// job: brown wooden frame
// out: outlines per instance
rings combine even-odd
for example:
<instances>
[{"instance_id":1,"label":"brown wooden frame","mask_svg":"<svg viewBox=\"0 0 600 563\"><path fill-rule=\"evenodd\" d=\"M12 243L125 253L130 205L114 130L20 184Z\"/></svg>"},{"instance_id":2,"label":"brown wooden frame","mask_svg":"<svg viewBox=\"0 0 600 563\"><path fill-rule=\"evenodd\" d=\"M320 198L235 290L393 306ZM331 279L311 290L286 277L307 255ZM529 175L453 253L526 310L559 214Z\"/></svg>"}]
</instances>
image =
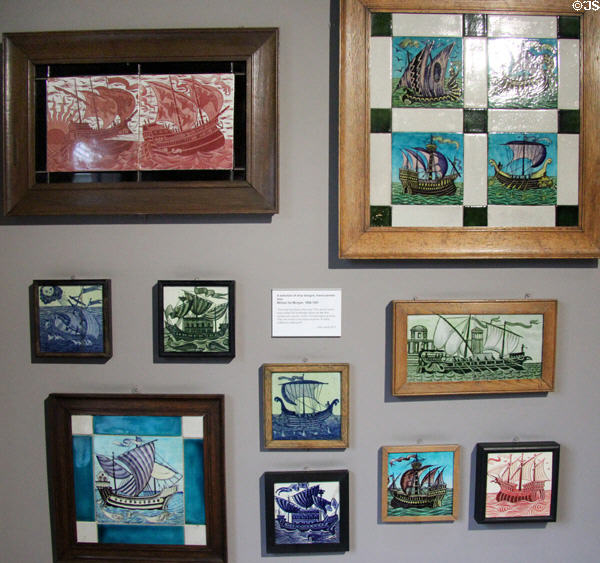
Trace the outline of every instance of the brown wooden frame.
<instances>
[{"instance_id":1,"label":"brown wooden frame","mask_svg":"<svg viewBox=\"0 0 600 563\"><path fill-rule=\"evenodd\" d=\"M348 432L349 422L349 364L343 363L339 364L335 363L303 363L299 364L263 364L262 369L264 441L266 449L311 449L346 448L349 444ZM297 372L308 373L331 372L339 372L341 377L341 395L340 399L341 405L340 409L341 417L341 438L337 440L314 439L294 440L283 440L273 439L272 404L272 378L274 373L284 373Z\"/></svg>"},{"instance_id":2,"label":"brown wooden frame","mask_svg":"<svg viewBox=\"0 0 600 563\"><path fill-rule=\"evenodd\" d=\"M99 360L108 361L112 356L112 331L111 290L111 281L107 279L86 279L78 280L74 279L58 280L34 280L31 289L31 319L32 355L39 361L55 361L64 360L81 362ZM103 350L99 352L58 352L43 351L40 342L41 331L40 326L40 288L44 286L91 286L97 285L102 287L102 308Z\"/></svg>"},{"instance_id":3,"label":"brown wooden frame","mask_svg":"<svg viewBox=\"0 0 600 563\"><path fill-rule=\"evenodd\" d=\"M224 395L170 395L50 394L45 402L47 461L50 510L53 544L53 559L55 563L83 561L108 562L148 561L179 562L203 561L227 562L226 537L224 434ZM204 456L207 541L206 546L97 543L77 542L74 486L73 447L71 419L73 415L152 416L204 416Z\"/></svg>"},{"instance_id":4,"label":"brown wooden frame","mask_svg":"<svg viewBox=\"0 0 600 563\"><path fill-rule=\"evenodd\" d=\"M455 444L448 445L430 445L396 446L383 446L381 449L381 520L384 522L422 522L445 521L453 521L458 518L460 491L460 446ZM406 453L435 452L438 451L454 452L453 474L453 493L452 514L444 515L439 515L415 516L411 515L403 516L390 516L388 513L388 454L393 453Z\"/></svg>"},{"instance_id":5,"label":"brown wooden frame","mask_svg":"<svg viewBox=\"0 0 600 563\"><path fill-rule=\"evenodd\" d=\"M554 390L555 352L557 301L553 300L527 300L457 301L393 301L393 371L392 394L398 396L409 396L502 393L545 392ZM544 323L542 337L542 371L540 379L516 379L480 381L407 382L407 316L412 315L436 315L438 314L542 314Z\"/></svg>"},{"instance_id":6,"label":"brown wooden frame","mask_svg":"<svg viewBox=\"0 0 600 563\"><path fill-rule=\"evenodd\" d=\"M242 214L272 214L278 212L278 108L277 83L278 61L278 29L274 28L241 29L120 30L25 33L4 34L4 148L4 214L21 215ZM49 185L35 183L35 65L48 64L120 63L132 62L246 61L246 180L194 181L183 180L103 183L53 183Z\"/></svg>"},{"instance_id":7,"label":"brown wooden frame","mask_svg":"<svg viewBox=\"0 0 600 563\"><path fill-rule=\"evenodd\" d=\"M600 62L596 54L600 49L600 13L592 11L574 12L571 0L549 0L540 4L530 0L494 0L487 2L475 0L340 0L339 107L339 257L344 258L364 259L483 258L592 258L600 256L600 197L595 186L600 175L597 142L600 132ZM581 16L581 45L580 142L579 199L580 211L578 227L530 227L526 228L466 227L427 228L423 227L371 227L369 213L369 139L370 123L368 61L371 12L460 13L491 13Z\"/></svg>"}]
</instances>

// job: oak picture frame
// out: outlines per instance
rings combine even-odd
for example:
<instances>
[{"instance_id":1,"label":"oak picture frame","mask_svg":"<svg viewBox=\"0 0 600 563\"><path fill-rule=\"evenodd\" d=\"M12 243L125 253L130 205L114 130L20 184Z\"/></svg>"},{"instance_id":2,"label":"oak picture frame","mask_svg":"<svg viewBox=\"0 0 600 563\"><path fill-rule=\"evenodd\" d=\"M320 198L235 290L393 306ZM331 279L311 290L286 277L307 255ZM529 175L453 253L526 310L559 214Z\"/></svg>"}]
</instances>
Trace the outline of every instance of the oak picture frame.
<instances>
[{"instance_id":1,"label":"oak picture frame","mask_svg":"<svg viewBox=\"0 0 600 563\"><path fill-rule=\"evenodd\" d=\"M399 396L455 395L462 394L519 393L547 392L554 390L557 300L511 300L393 301L393 364L392 395ZM436 336L437 322L466 344L457 355L435 345L444 341L444 335ZM522 349L512 354L507 343L498 350L486 347L487 335L491 331L514 339L515 346ZM532 331L535 350L523 349L524 335L528 329ZM475 349L473 329L478 329L481 340ZM428 328L421 319L431 319ZM488 332L489 320L493 326ZM465 325L465 317L469 324Z\"/></svg>"},{"instance_id":2,"label":"oak picture frame","mask_svg":"<svg viewBox=\"0 0 600 563\"><path fill-rule=\"evenodd\" d=\"M50 394L45 402L47 464L54 563L84 561L133 561L148 560L169 562L200 561L227 562L225 491L224 430L224 395L142 395L96 394ZM136 426L140 429L152 427L153 434L149 437L158 455L160 441L174 435L184 442L183 477L183 491L177 494L186 494L185 524L160 526L169 497L161 511L126 509L128 513L156 513L159 517L145 517L151 524L124 525L123 520L132 516L114 516L104 524L100 514L113 506L98 501L98 512L94 512L96 501L92 497L102 478L96 475L94 484L96 440L107 434L112 448L139 446L144 439L144 432L126 430ZM130 436L126 439L118 435L120 445L106 428L118 429L115 434ZM179 434L168 431L179 423ZM113 482L111 478L104 480L104 488ZM121 521L116 531L113 520ZM77 451L77 465L73 459Z\"/></svg>"},{"instance_id":3,"label":"oak picture frame","mask_svg":"<svg viewBox=\"0 0 600 563\"><path fill-rule=\"evenodd\" d=\"M547 522L555 522L557 517L558 484L560 453L560 445L554 441L539 441L517 442L489 442L476 444L475 453L475 483L474 520L481 524L501 524ZM508 466L510 471L505 471Z\"/></svg>"},{"instance_id":4,"label":"oak picture frame","mask_svg":"<svg viewBox=\"0 0 600 563\"><path fill-rule=\"evenodd\" d=\"M300 364L264 364L262 368L264 445L266 449L346 449L349 444L349 363L302 363ZM287 416L295 419L293 424L279 419L286 416L281 413L274 415L273 407L276 399L279 403L279 411L286 409L284 398L286 394L282 393L282 397L275 397L273 392L274 380L276 374L286 382L293 382L292 378L301 378L307 382L316 380L319 387L335 386L337 390L325 404L321 400L319 406L331 411L330 415L318 423L313 423L312 432L305 427L310 423L302 425L302 419L312 419L312 413L295 417L293 412ZM339 415L333 414L336 406L339 410ZM288 402L289 409L295 408ZM274 416L278 420L274 423Z\"/></svg>"},{"instance_id":5,"label":"oak picture frame","mask_svg":"<svg viewBox=\"0 0 600 563\"><path fill-rule=\"evenodd\" d=\"M381 522L419 522L454 521L458 518L460 491L460 446L455 444L447 445L427 445L383 446L381 450ZM452 494L448 495L448 480L452 485ZM426 473L425 467L434 467ZM451 470L447 467L448 463L452 464ZM429 484L423 484L427 480Z\"/></svg>"},{"instance_id":6,"label":"oak picture frame","mask_svg":"<svg viewBox=\"0 0 600 563\"><path fill-rule=\"evenodd\" d=\"M542 4L527 0L516 0L483 2L475 0L425 2L414 0L340 0L339 89L339 203L338 254L341 259L452 259L597 258L600 254L600 228L599 197L594 185L600 173L600 163L597 157L596 140L600 134L600 63L595 55L600 47L600 14L591 10L576 12L569 0L551 0ZM370 226L370 143L369 42L371 18L373 14L390 12L425 14L474 13L481 14L564 15L578 18L581 24L580 81L579 204L578 221L575 226L535 227L498 227L476 226L448 227L412 227Z\"/></svg>"},{"instance_id":7,"label":"oak picture frame","mask_svg":"<svg viewBox=\"0 0 600 563\"><path fill-rule=\"evenodd\" d=\"M182 29L67 31L3 34L4 94L3 154L4 168L4 214L11 216L255 214L275 214L278 209L278 28L241 28L237 29ZM164 68L189 72L193 65L215 66L226 62L235 74L242 74L240 103L236 110L240 125L234 132L234 143L241 147L240 165L235 162L228 176L167 175L132 172L127 175L92 171L78 179L62 173L52 180L46 172L42 180L37 173L40 159L45 163L44 147L40 147L45 130L45 116L36 103L36 82L44 81L48 73L60 76L60 72L72 73L71 66L81 69L80 74L96 74L111 66L128 67L144 65L164 73Z\"/></svg>"}]
</instances>

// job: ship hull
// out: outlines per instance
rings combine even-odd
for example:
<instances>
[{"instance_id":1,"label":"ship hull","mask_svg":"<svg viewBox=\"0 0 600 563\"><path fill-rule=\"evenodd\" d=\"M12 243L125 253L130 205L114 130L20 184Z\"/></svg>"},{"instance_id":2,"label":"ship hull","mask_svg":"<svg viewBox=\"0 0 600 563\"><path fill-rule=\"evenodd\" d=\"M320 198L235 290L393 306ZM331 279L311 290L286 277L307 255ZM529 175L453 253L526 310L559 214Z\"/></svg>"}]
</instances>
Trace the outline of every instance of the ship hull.
<instances>
[{"instance_id":1,"label":"ship hull","mask_svg":"<svg viewBox=\"0 0 600 563\"><path fill-rule=\"evenodd\" d=\"M523 501L532 502L538 500L544 500L545 496L544 481L532 481L525 484L520 490L513 484L500 480L498 483L500 487L500 491L496 495L496 500L499 502L506 501L504 502L517 503Z\"/></svg>"},{"instance_id":2,"label":"ship hull","mask_svg":"<svg viewBox=\"0 0 600 563\"><path fill-rule=\"evenodd\" d=\"M186 156L200 152L211 152L223 146L225 142L225 138L220 130L214 122L212 122L187 131L173 132L163 127L149 126L144 127L144 141L150 144L154 150L159 150Z\"/></svg>"},{"instance_id":3,"label":"ship hull","mask_svg":"<svg viewBox=\"0 0 600 563\"><path fill-rule=\"evenodd\" d=\"M420 354L418 360L418 373L454 373L463 374L477 372L504 370L516 370L520 371L524 370L524 363L532 358L522 353L516 353L500 358L462 358L444 355L445 353L437 351L432 352L426 351Z\"/></svg>"},{"instance_id":4,"label":"ship hull","mask_svg":"<svg viewBox=\"0 0 600 563\"><path fill-rule=\"evenodd\" d=\"M294 531L296 530L301 532L316 531L321 531L326 530L333 531L338 520L338 516L336 515L327 516L324 520L320 520L304 522L290 522L286 521L285 517L279 514L276 519L280 528L289 531Z\"/></svg>"},{"instance_id":5,"label":"ship hull","mask_svg":"<svg viewBox=\"0 0 600 563\"><path fill-rule=\"evenodd\" d=\"M98 486L98 490L105 505L131 510L142 510L163 509L170 497L177 491L177 487L170 487L154 495L133 497L121 495L114 493L112 487Z\"/></svg>"},{"instance_id":6,"label":"ship hull","mask_svg":"<svg viewBox=\"0 0 600 563\"><path fill-rule=\"evenodd\" d=\"M415 171L401 168L399 171L399 178L405 193L413 195L414 194L430 196L453 195L456 193L457 187L454 183L458 176L457 174L451 174L435 180L418 179L418 175Z\"/></svg>"},{"instance_id":7,"label":"ship hull","mask_svg":"<svg viewBox=\"0 0 600 563\"><path fill-rule=\"evenodd\" d=\"M391 491L393 495L390 504L392 508L432 508L441 506L444 497L446 493L446 487L433 491L422 494L417 494L409 495L400 490L395 489Z\"/></svg>"},{"instance_id":8,"label":"ship hull","mask_svg":"<svg viewBox=\"0 0 600 563\"><path fill-rule=\"evenodd\" d=\"M501 170L499 164L491 158L490 163L494 169L494 178L501 184L509 189L526 190L547 188L553 186L552 180L547 176L546 171L548 166L552 161L552 159L547 159L542 168L528 176L517 176L509 174Z\"/></svg>"},{"instance_id":9,"label":"ship hull","mask_svg":"<svg viewBox=\"0 0 600 563\"><path fill-rule=\"evenodd\" d=\"M282 411L280 416L283 424L293 429L304 429L308 430L315 429L319 429L322 425L322 423L332 415L333 409L339 401L336 399L328 405L326 409L315 413L305 414L297 414L287 409L279 397L275 398L280 403Z\"/></svg>"},{"instance_id":10,"label":"ship hull","mask_svg":"<svg viewBox=\"0 0 600 563\"><path fill-rule=\"evenodd\" d=\"M170 334L177 340L183 340L192 341L200 339L209 339L216 338L225 334L225 330L221 330L216 332L207 332L205 331L201 333L187 332L182 330L178 327L170 324L165 324L165 330Z\"/></svg>"}]
</instances>

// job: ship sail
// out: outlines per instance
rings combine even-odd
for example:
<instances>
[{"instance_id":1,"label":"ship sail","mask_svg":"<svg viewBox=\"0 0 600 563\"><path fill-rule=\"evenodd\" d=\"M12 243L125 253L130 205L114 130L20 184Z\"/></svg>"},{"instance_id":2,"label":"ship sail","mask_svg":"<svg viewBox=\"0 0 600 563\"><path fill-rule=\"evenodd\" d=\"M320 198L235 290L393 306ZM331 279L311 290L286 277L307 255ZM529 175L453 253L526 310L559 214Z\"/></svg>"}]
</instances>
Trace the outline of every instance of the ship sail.
<instances>
[{"instance_id":1,"label":"ship sail","mask_svg":"<svg viewBox=\"0 0 600 563\"><path fill-rule=\"evenodd\" d=\"M311 507L314 503L314 498L323 493L318 484L297 493L292 496L292 500L299 506L305 509Z\"/></svg>"},{"instance_id":2,"label":"ship sail","mask_svg":"<svg viewBox=\"0 0 600 563\"><path fill-rule=\"evenodd\" d=\"M435 348L445 351L448 355L453 356L459 354L464 354L466 345L464 333L467 331L468 318L463 319L454 325L444 318L440 316L437 323L434 331L433 340Z\"/></svg>"},{"instance_id":3,"label":"ship sail","mask_svg":"<svg viewBox=\"0 0 600 563\"><path fill-rule=\"evenodd\" d=\"M547 151L545 145L538 142L522 140L515 140L504 144L511 150L512 158L505 168L513 174L530 174L532 169L542 164L546 157Z\"/></svg>"},{"instance_id":4,"label":"ship sail","mask_svg":"<svg viewBox=\"0 0 600 563\"><path fill-rule=\"evenodd\" d=\"M444 468L442 467L437 476L435 482L435 486L441 486L445 485L445 480L444 482L443 476Z\"/></svg>"},{"instance_id":5,"label":"ship sail","mask_svg":"<svg viewBox=\"0 0 600 563\"><path fill-rule=\"evenodd\" d=\"M431 487L435 482L434 476L437 471L438 471L439 467L435 467L429 471L423 478L421 481L421 487Z\"/></svg>"},{"instance_id":6,"label":"ship sail","mask_svg":"<svg viewBox=\"0 0 600 563\"><path fill-rule=\"evenodd\" d=\"M290 513L296 513L301 510L298 506L281 497L276 496L275 499L279 507L284 511Z\"/></svg>"},{"instance_id":7,"label":"ship sail","mask_svg":"<svg viewBox=\"0 0 600 563\"><path fill-rule=\"evenodd\" d=\"M517 334L489 323L486 323L487 332L486 333L486 339L484 345L484 350L491 350L495 351L499 354L503 354L512 353L518 351L521 341L521 337Z\"/></svg>"},{"instance_id":8,"label":"ship sail","mask_svg":"<svg viewBox=\"0 0 600 563\"><path fill-rule=\"evenodd\" d=\"M413 91L416 95L427 98L440 97L446 94L445 80L446 72L448 66L450 55L454 47L453 42L445 47L436 55L430 61L432 49L434 45L434 41L429 41L426 45L409 63L398 84Z\"/></svg>"},{"instance_id":9,"label":"ship sail","mask_svg":"<svg viewBox=\"0 0 600 563\"><path fill-rule=\"evenodd\" d=\"M325 383L313 380L295 379L295 380L283 383L281 391L284 399L289 403L294 405L295 409L298 414L309 412L316 412L322 405L319 401L319 396Z\"/></svg>"},{"instance_id":10,"label":"ship sail","mask_svg":"<svg viewBox=\"0 0 600 563\"><path fill-rule=\"evenodd\" d=\"M409 489L413 488L419 484L420 475L428 468L432 467L432 465L426 465L419 468L414 469L410 469L403 473L400 481L400 485L402 489L405 493L409 493Z\"/></svg>"},{"instance_id":11,"label":"ship sail","mask_svg":"<svg viewBox=\"0 0 600 563\"><path fill-rule=\"evenodd\" d=\"M523 475L523 481L544 481L549 480L548 476L547 476L543 467L543 459L536 463L535 457L525 462L522 469Z\"/></svg>"}]
</instances>

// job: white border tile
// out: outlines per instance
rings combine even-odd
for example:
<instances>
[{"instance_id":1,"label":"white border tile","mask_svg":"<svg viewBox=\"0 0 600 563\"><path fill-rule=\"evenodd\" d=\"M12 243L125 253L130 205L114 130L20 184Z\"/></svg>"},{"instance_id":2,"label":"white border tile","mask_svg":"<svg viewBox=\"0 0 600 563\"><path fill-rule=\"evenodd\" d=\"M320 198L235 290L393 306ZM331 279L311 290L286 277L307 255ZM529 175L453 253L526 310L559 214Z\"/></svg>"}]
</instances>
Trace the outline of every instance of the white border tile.
<instances>
[{"instance_id":1,"label":"white border tile","mask_svg":"<svg viewBox=\"0 0 600 563\"><path fill-rule=\"evenodd\" d=\"M488 112L488 132L514 132L518 133L535 132L551 132L556 133L558 129L558 115L557 110L520 110L498 109L490 109Z\"/></svg>"},{"instance_id":2,"label":"white border tile","mask_svg":"<svg viewBox=\"0 0 600 563\"><path fill-rule=\"evenodd\" d=\"M462 15L458 14L422 14L394 13L392 16L392 32L394 36L433 36L462 37Z\"/></svg>"},{"instance_id":3,"label":"white border tile","mask_svg":"<svg viewBox=\"0 0 600 563\"><path fill-rule=\"evenodd\" d=\"M93 435L93 417L89 415L71 415L71 421L72 435Z\"/></svg>"},{"instance_id":4,"label":"white border tile","mask_svg":"<svg viewBox=\"0 0 600 563\"><path fill-rule=\"evenodd\" d=\"M522 206L500 205L490 205L488 208L488 227L555 227L556 218L555 206Z\"/></svg>"},{"instance_id":5,"label":"white border tile","mask_svg":"<svg viewBox=\"0 0 600 563\"><path fill-rule=\"evenodd\" d=\"M184 525L184 545L207 545L206 538L206 525Z\"/></svg>"},{"instance_id":6,"label":"white border tile","mask_svg":"<svg viewBox=\"0 0 600 563\"><path fill-rule=\"evenodd\" d=\"M370 108L391 108L392 86L392 37L371 37L370 44L369 64L370 86Z\"/></svg>"},{"instance_id":7,"label":"white border tile","mask_svg":"<svg viewBox=\"0 0 600 563\"><path fill-rule=\"evenodd\" d=\"M558 109L579 109L579 88L580 82L579 69L579 40L575 39L559 39L558 44Z\"/></svg>"},{"instance_id":8,"label":"white border tile","mask_svg":"<svg viewBox=\"0 0 600 563\"><path fill-rule=\"evenodd\" d=\"M391 149L392 137L391 133L372 133L370 136L370 205L391 205L391 173L392 151Z\"/></svg>"},{"instance_id":9,"label":"white border tile","mask_svg":"<svg viewBox=\"0 0 600 563\"><path fill-rule=\"evenodd\" d=\"M487 78L487 38L469 38L464 39L463 43L464 63L464 108L487 108L488 85Z\"/></svg>"},{"instance_id":10,"label":"white border tile","mask_svg":"<svg viewBox=\"0 0 600 563\"><path fill-rule=\"evenodd\" d=\"M80 521L76 521L76 541L84 543L98 543L98 539L97 524L94 522Z\"/></svg>"},{"instance_id":11,"label":"white border tile","mask_svg":"<svg viewBox=\"0 0 600 563\"><path fill-rule=\"evenodd\" d=\"M550 16L488 15L488 37L511 37L534 38L557 38L557 20L556 16Z\"/></svg>"},{"instance_id":12,"label":"white border tile","mask_svg":"<svg viewBox=\"0 0 600 563\"><path fill-rule=\"evenodd\" d=\"M405 108L392 108L392 132L448 132L461 133L463 129L463 109L440 109L418 108L411 109Z\"/></svg>"},{"instance_id":13,"label":"white border tile","mask_svg":"<svg viewBox=\"0 0 600 563\"><path fill-rule=\"evenodd\" d=\"M202 439L203 437L204 426L203 421L203 416L182 416L181 423L182 421L182 438L197 438Z\"/></svg>"},{"instance_id":14,"label":"white border tile","mask_svg":"<svg viewBox=\"0 0 600 563\"><path fill-rule=\"evenodd\" d=\"M563 134L559 134L557 141L557 205L578 205L579 147L579 135Z\"/></svg>"},{"instance_id":15,"label":"white border tile","mask_svg":"<svg viewBox=\"0 0 600 563\"><path fill-rule=\"evenodd\" d=\"M463 222L463 205L392 205L392 227L453 227L462 226Z\"/></svg>"},{"instance_id":16,"label":"white border tile","mask_svg":"<svg viewBox=\"0 0 600 563\"><path fill-rule=\"evenodd\" d=\"M487 206L487 134L465 134L463 138L464 148L464 187L463 202L465 206Z\"/></svg>"}]
</instances>

